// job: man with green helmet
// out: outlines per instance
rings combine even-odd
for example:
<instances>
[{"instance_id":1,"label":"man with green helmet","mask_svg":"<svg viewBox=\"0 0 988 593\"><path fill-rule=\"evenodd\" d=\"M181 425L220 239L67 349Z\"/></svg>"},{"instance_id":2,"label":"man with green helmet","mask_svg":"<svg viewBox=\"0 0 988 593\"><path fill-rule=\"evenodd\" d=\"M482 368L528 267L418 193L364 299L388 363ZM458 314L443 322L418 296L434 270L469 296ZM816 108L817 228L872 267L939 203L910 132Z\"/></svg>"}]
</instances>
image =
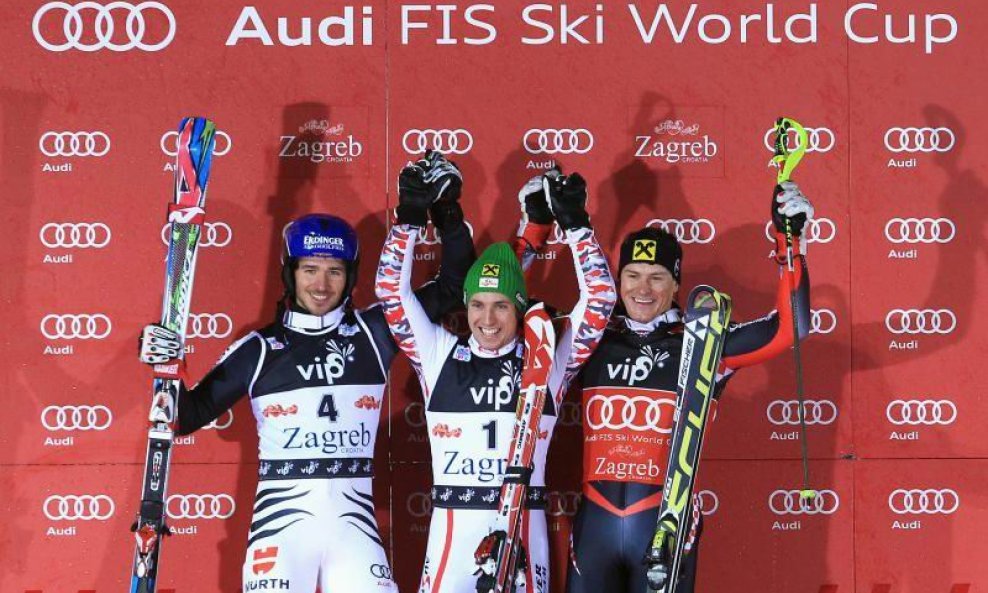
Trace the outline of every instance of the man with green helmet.
<instances>
[{"instance_id":1,"label":"man with green helmet","mask_svg":"<svg viewBox=\"0 0 988 593\"><path fill-rule=\"evenodd\" d=\"M414 246L421 233L421 225L398 223L391 230L383 250L377 276L377 293L397 342L410 359L422 385L432 456L433 483L432 496L433 511L420 593L475 593L477 582L474 552L493 524L514 427L524 346L519 334L520 321L528 305L527 289L516 250L506 243L491 244L469 269L463 288L470 334L462 338L429 321L410 287ZM561 227L572 252L581 296L570 315L559 318L558 340L541 422L527 498L528 514L523 520L523 540L527 549L527 581L548 592L548 547L545 512L545 458L560 404L567 385L599 341L617 297L607 262L597 243L586 212L586 182L577 174L562 176L555 172L532 179L522 191L523 219L517 252L524 257L531 254L524 246L533 229L550 230L554 218ZM399 203L410 200L399 179Z\"/></svg>"}]
</instances>

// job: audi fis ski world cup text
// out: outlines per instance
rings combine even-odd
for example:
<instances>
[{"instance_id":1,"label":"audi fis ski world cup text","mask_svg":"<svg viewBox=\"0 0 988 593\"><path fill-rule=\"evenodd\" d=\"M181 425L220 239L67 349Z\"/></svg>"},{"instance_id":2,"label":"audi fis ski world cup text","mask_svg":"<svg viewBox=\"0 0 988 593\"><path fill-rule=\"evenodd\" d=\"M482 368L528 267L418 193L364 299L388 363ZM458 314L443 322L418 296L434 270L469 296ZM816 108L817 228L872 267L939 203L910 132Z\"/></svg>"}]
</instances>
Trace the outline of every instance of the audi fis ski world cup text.
<instances>
[{"instance_id":1,"label":"audi fis ski world cup text","mask_svg":"<svg viewBox=\"0 0 988 593\"><path fill-rule=\"evenodd\" d=\"M396 9L400 20L398 34L401 45L482 46L505 42L504 28L520 29L511 42L529 46L558 45L602 45L608 40L624 44L634 40L646 45L666 46L697 42L709 45L736 44L821 44L820 29L842 28L845 38L856 44L908 44L927 54L957 38L959 28L958 18L943 12L891 14L876 3L860 2L849 6L842 16L841 23L821 27L817 2L795 8L787 4L766 3L757 11L731 16L714 11L715 4L697 2L686 5L630 3L611 8L600 2L591 7L537 3L525 5L509 15L491 3L462 5L400 4ZM255 44L288 47L322 45L332 47L375 44L378 15L371 6L345 6L306 15L286 17L267 7L247 6L240 11L227 36L225 45ZM67 26L58 46L46 41L50 50L82 49L75 38L65 39L74 29ZM621 32L633 24L634 34L621 38L607 24L614 19L622 20ZM158 49L162 41L150 48Z\"/></svg>"}]
</instances>

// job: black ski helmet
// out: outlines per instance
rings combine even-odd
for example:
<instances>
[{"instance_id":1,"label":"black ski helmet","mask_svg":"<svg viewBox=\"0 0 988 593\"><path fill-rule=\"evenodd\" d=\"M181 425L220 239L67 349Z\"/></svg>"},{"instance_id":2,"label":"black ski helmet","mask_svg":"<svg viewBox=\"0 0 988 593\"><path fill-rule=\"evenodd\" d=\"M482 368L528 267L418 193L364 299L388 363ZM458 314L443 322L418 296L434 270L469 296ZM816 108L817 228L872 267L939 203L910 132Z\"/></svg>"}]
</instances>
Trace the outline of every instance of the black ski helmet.
<instances>
[{"instance_id":1,"label":"black ski helmet","mask_svg":"<svg viewBox=\"0 0 988 593\"><path fill-rule=\"evenodd\" d=\"M359 259L359 243L356 232L350 224L341 218L332 215L316 213L304 216L290 223L284 230L284 253L282 259L282 280L285 287L287 297L294 303L296 299L296 291L294 273L298 266L299 259L303 257L330 257L344 261L347 276L342 303L349 299L356 282Z\"/></svg>"}]
</instances>

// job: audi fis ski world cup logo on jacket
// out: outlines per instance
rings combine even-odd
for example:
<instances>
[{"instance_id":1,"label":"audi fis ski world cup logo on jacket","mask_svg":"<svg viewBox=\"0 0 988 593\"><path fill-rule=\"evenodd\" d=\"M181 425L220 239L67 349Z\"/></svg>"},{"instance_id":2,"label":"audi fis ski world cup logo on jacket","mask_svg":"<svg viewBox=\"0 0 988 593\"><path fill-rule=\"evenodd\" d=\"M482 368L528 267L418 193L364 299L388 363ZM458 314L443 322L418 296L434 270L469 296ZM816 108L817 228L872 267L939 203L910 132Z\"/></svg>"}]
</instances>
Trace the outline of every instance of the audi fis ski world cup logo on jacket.
<instances>
[{"instance_id":1,"label":"audi fis ski world cup logo on jacket","mask_svg":"<svg viewBox=\"0 0 988 593\"><path fill-rule=\"evenodd\" d=\"M620 331L608 330L602 344L583 371L584 474L586 480L613 480L660 484L665 473L663 466L668 454L675 411L675 386L680 344L665 335L641 338ZM652 257L646 253L640 257Z\"/></svg>"}]
</instances>

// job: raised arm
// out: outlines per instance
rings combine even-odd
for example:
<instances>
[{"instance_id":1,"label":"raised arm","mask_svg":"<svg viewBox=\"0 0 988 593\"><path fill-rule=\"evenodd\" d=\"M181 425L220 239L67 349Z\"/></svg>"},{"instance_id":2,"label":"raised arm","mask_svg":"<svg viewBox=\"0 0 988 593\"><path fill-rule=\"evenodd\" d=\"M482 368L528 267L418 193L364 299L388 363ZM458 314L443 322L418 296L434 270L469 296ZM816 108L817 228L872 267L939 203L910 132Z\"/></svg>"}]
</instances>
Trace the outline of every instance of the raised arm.
<instances>
[{"instance_id":1,"label":"raised arm","mask_svg":"<svg viewBox=\"0 0 988 593\"><path fill-rule=\"evenodd\" d=\"M804 339L809 334L810 320L810 283L805 257L805 242L801 237L801 231L807 220L813 217L813 207L794 182L786 182L781 193L773 200L772 217L776 232L776 244L775 259L779 267L779 278L776 294L776 310L759 319L731 326L726 342L722 366L730 370L761 363L789 349L793 343L793 311L791 293L795 291L796 311L799 340ZM784 232L785 224L784 217L789 217L794 232L793 263L791 272L786 253Z\"/></svg>"},{"instance_id":2,"label":"raised arm","mask_svg":"<svg viewBox=\"0 0 988 593\"><path fill-rule=\"evenodd\" d=\"M385 318L398 346L408 357L419 374L428 395L428 388L435 380L430 375L431 370L442 366L434 363L444 357L451 344L452 336L431 320L427 310L411 288L411 281L414 247L427 220L427 208L442 201L451 184L435 184L436 179L442 180L442 176L436 174L439 165L431 167L412 165L403 169L399 178L399 205L396 209L396 222L390 230L382 251L376 278L376 294L381 303ZM448 269L445 260L436 289L438 293L434 305L438 310L443 299L448 303L453 290L462 291L462 280L469 265L466 261L472 262L473 250L469 232L464 228L459 230L460 237L447 235L451 245L443 245L444 256L457 246L457 239L463 252L453 256L454 263L452 272ZM456 168L446 162L443 170L447 176ZM455 225L455 221L444 221L440 224ZM465 226L460 215L459 224Z\"/></svg>"},{"instance_id":3,"label":"raised arm","mask_svg":"<svg viewBox=\"0 0 988 593\"><path fill-rule=\"evenodd\" d=\"M546 177L543 181L553 215L565 234L565 239L572 253L579 287L579 300L569 315L557 347L555 361L556 369L560 371L560 385L552 387L557 397L561 397L569 383L592 354L601 340L617 298L616 288L605 256L597 241L586 210L587 193L585 180L577 173L566 176Z\"/></svg>"}]
</instances>

